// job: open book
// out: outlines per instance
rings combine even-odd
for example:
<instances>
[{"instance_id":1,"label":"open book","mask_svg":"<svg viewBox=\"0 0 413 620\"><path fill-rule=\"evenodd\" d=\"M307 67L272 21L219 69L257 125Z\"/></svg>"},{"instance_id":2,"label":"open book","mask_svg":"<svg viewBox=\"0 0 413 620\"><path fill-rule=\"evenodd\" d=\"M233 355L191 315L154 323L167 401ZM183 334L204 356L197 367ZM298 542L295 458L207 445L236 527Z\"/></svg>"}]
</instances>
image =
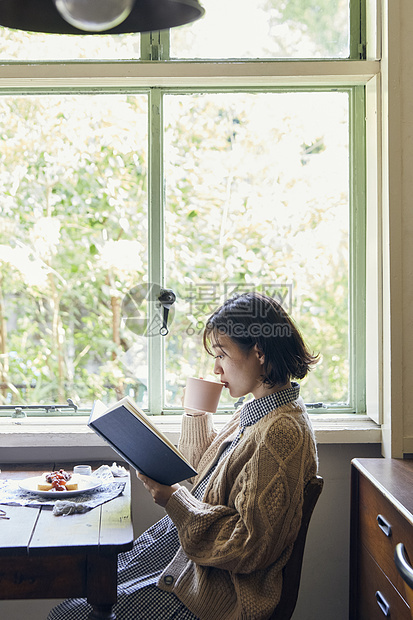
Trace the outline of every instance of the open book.
<instances>
[{"instance_id":1,"label":"open book","mask_svg":"<svg viewBox=\"0 0 413 620\"><path fill-rule=\"evenodd\" d=\"M131 398L125 397L109 408L100 401L95 401L87 425L100 436L127 462L139 472L162 484L170 485L192 477L197 473L183 456L164 434L160 432L145 413L139 409Z\"/></svg>"}]
</instances>

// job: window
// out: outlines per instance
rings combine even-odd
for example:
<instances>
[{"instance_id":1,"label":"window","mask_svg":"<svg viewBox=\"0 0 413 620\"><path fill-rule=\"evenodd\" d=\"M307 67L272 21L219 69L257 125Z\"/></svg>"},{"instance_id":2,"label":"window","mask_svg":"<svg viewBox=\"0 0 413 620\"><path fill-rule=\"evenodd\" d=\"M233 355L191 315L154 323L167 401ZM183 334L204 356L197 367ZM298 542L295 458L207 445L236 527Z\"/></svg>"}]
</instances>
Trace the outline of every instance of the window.
<instances>
[{"instance_id":1,"label":"window","mask_svg":"<svg viewBox=\"0 0 413 620\"><path fill-rule=\"evenodd\" d=\"M79 37L4 32L0 52L11 83L0 92L0 405L65 404L69 397L83 414L97 397L107 401L129 394L151 413L178 411L186 376L211 374L212 363L201 347L202 328L209 314L232 291L261 290L280 299L294 317L314 350L321 352L323 360L306 381L305 399L330 411L364 411L365 245L364 86L359 79L328 76L320 82L307 67L353 57L362 37L359 5L326 1L283 3L261 0L249 20L248 46L242 28L228 35L231 51L212 42L216 0L204 0L208 20L168 32L116 37L84 36ZM161 287L171 288L178 297L168 316L169 335L161 336L162 310L157 300ZM250 22L267 25L258 41ZM273 58L306 59L298 71L294 60L281 62ZM35 63L36 78L29 72L29 60L48 61ZM335 21L326 38L320 25ZM274 80L274 74L283 66L283 80ZM223 407L231 410L233 402L223 399ZM285 76L285 67L291 67L293 77ZM37 407L30 414L50 412ZM241 22L249 13L238 11Z\"/></svg>"},{"instance_id":2,"label":"window","mask_svg":"<svg viewBox=\"0 0 413 620\"><path fill-rule=\"evenodd\" d=\"M205 0L203 4L206 10L205 18L193 24L171 31L171 58L196 58L201 59L218 58L347 58L350 54L350 3L346 0L309 0L305 3L300 0L292 0L288 2L277 0L257 0L253 3L248 0L226 0L224 12L221 0ZM353 29L354 39L357 35L355 31L361 25L354 23ZM352 9L357 10L355 2Z\"/></svg>"},{"instance_id":3,"label":"window","mask_svg":"<svg viewBox=\"0 0 413 620\"><path fill-rule=\"evenodd\" d=\"M94 394L104 397L108 385L117 386L117 351L122 348L120 322L122 297L136 282L143 281L148 271L147 230L147 94L95 94L67 95L50 95L4 96L0 101L2 112L2 223L1 242L3 319L2 340L2 400L16 402L16 390L25 403L64 403L68 397L89 405ZM146 385L146 375L138 380Z\"/></svg>"}]
</instances>

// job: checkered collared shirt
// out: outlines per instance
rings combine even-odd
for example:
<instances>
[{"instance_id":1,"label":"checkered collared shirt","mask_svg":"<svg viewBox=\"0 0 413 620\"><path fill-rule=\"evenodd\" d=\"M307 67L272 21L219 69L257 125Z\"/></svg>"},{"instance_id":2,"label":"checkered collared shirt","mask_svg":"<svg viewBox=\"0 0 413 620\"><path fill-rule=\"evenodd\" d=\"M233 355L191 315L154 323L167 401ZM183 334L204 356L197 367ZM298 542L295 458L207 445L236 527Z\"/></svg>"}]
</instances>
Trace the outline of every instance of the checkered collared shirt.
<instances>
[{"instance_id":1,"label":"checkered collared shirt","mask_svg":"<svg viewBox=\"0 0 413 620\"><path fill-rule=\"evenodd\" d=\"M240 413L240 422L239 431L235 439L224 448L217 461L210 469L204 478L198 483L193 492L194 496L201 501L207 485L213 472L219 464L236 446L240 440L246 427L251 426L267 414L275 409L298 399L300 392L300 387L298 383L292 382L290 388L275 392L258 399L253 399L244 404Z\"/></svg>"}]
</instances>

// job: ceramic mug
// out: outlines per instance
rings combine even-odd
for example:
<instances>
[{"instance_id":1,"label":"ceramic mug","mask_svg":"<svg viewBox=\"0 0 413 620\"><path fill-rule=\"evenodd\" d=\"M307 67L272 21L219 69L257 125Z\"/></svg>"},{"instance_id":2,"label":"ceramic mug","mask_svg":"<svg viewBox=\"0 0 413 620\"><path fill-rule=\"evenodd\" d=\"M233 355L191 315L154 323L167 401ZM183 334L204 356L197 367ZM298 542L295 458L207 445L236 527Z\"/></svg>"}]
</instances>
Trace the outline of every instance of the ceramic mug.
<instances>
[{"instance_id":1,"label":"ceramic mug","mask_svg":"<svg viewBox=\"0 0 413 620\"><path fill-rule=\"evenodd\" d=\"M196 412L208 412L215 413L217 409L223 386L223 383L222 383L192 377L187 379L184 398L184 408L188 410L192 410Z\"/></svg>"}]
</instances>

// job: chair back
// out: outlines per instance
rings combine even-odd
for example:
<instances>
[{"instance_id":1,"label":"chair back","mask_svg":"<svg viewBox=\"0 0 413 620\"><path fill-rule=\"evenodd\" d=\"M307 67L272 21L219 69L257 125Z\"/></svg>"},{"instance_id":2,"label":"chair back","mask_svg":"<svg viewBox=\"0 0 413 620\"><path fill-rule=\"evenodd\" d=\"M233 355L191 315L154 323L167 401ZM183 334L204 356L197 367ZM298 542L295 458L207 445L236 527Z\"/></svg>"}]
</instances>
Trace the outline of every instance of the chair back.
<instances>
[{"instance_id":1,"label":"chair back","mask_svg":"<svg viewBox=\"0 0 413 620\"><path fill-rule=\"evenodd\" d=\"M323 488L324 481L321 476L315 475L307 484L304 490L304 496L302 520L298 535L293 547L291 555L283 570L283 583L281 597L277 606L269 620L289 620L294 611L298 597L300 583L303 558L308 528L313 511Z\"/></svg>"}]
</instances>

